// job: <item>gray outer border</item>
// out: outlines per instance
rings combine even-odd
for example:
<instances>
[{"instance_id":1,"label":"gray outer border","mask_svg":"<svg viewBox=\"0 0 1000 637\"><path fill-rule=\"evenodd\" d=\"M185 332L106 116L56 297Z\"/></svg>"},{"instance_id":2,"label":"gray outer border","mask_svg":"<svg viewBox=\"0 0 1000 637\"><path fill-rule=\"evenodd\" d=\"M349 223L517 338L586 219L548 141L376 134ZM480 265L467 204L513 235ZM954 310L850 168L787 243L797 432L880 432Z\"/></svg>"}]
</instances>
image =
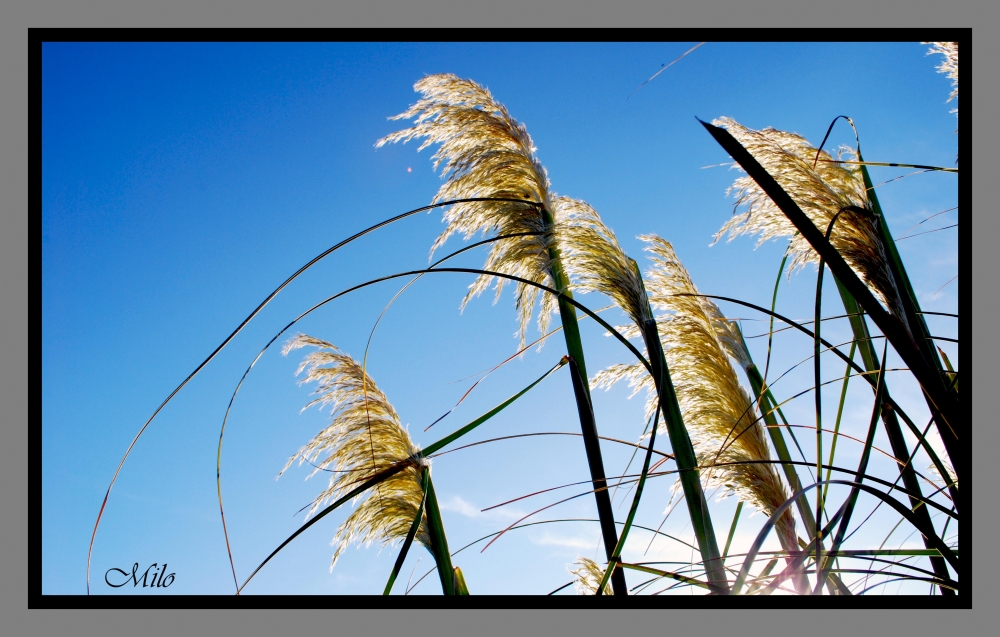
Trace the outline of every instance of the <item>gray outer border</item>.
<instances>
[{"instance_id":1,"label":"gray outer border","mask_svg":"<svg viewBox=\"0 0 1000 637\"><path fill-rule=\"evenodd\" d=\"M349 8L320 0L273 3L226 0L174 0L140 5L126 0L6 0L0 23L0 142L4 155L0 172L0 281L0 326L0 404L4 413L0 434L0 493L4 514L0 519L0 605L4 626L16 635L219 634L271 635L316 630L323 633L374 634L414 633L494 635L622 634L623 629L718 634L795 634L806 628L811 634L988 634L989 615L996 615L987 574L996 567L996 552L979 551L973 564L977 588L972 611L899 611L851 610L773 611L482 611L427 612L423 611L187 611L27 610L27 595L27 387L27 281L39 286L40 263L27 264L27 27L246 26L456 27L477 25L550 27L587 26L744 27L804 26L827 27L970 26L1000 23L1000 10L988 8L986 1L922 3L851 1L804 8L800 0L712 0L681 8L659 0L634 1L504 0L473 8L468 0L370 0ZM985 191L998 171L995 148L998 130L986 108L996 104L998 38L977 29L974 48L976 135L973 174L980 196L974 195L973 272L996 272L997 254L986 242L1000 235L1000 213L986 203ZM989 542L988 528L997 528L996 480L983 451L998 447L998 429L986 417L986 400L995 395L1000 339L984 338L975 342L974 422L985 423L976 429L974 538L981 547ZM998 276L975 276L974 322L983 334L998 315Z\"/></svg>"}]
</instances>

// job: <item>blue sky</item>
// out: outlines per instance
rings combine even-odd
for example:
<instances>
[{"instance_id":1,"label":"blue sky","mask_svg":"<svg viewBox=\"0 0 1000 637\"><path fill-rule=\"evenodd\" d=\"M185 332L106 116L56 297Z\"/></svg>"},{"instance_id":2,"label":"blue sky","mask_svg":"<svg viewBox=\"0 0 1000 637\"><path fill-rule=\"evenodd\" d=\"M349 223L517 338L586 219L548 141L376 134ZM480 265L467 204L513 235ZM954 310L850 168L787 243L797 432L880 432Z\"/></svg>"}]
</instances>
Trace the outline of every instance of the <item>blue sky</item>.
<instances>
[{"instance_id":1,"label":"blue sky","mask_svg":"<svg viewBox=\"0 0 1000 637\"><path fill-rule=\"evenodd\" d=\"M386 120L417 101L411 85L426 74L450 72L485 85L529 131L556 192L585 200L597 209L630 254L644 264L638 234L653 232L671 241L701 291L768 304L784 245L743 238L710 246L714 234L733 212L725 191L738 173L720 165L729 159L695 120L729 116L747 126L795 131L817 144L836 115L853 117L867 160L953 166L958 147L949 82L920 43L707 43L633 93L649 77L696 42L624 44L48 43L43 46L42 337L43 593L84 594L88 542L107 485L132 438L160 402L284 279L316 255L360 229L429 202L442 182L415 143L374 148L375 141L405 124ZM141 438L119 476L95 542L91 584L96 592L126 594L103 583L107 569L167 563L176 583L156 594L231 594L234 589L219 517L214 470L220 425L235 384L261 347L294 316L329 295L371 278L426 266L430 244L442 229L440 210L399 222L337 251L291 284L160 413ZM488 294L457 311L471 276L442 274L423 278L396 301L380 324L369 351L369 372L393 403L417 444L428 445L520 390L560 359L563 343L557 339L494 372L455 412L424 434L423 429L455 404L475 375L516 352L516 316L509 292L494 307ZM223 492L236 569L241 581L303 521L293 514L326 485L303 466L274 479L281 467L326 421L315 408L299 414L310 395L293 377L300 358L273 347L254 368L232 409L223 449ZM560 498L550 493L489 512L481 509L527 493L588 478L582 443L575 436L539 436L483 445L437 458L434 475L452 551ZM576 556L601 557L597 524L564 521L513 531L481 554L482 542L455 557L473 592L545 594L570 580L566 567ZM349 549L330 574L331 540L346 510L312 527L262 570L244 592L292 594L380 593L396 550ZM568 375L563 369L467 438L468 442L517 433L579 430ZM957 313L957 273L957 228L898 242L924 310ZM374 321L405 279L363 289L308 316L293 329L327 340L360 359ZM958 203L956 175L932 171L879 186L878 194L894 235ZM600 434L635 441L643 429L642 402L620 387L593 393ZM816 273L810 267L782 282L777 311L796 318L811 316ZM589 321L581 325L590 373L629 356ZM810 355L811 342L785 332L776 341L771 368L782 372ZM625 553L637 560L688 560L677 544L656 541L642 559L651 535L636 532ZM645 493L639 523L659 526L673 480L660 477ZM596 517L591 495L545 510L530 520ZM872 392L855 383L844 427L866 428ZM889 388L920 419L925 410L914 385L892 376ZM414 549L393 592L414 573L413 582L434 563L425 550ZM609 475L622 470L631 452L610 442L603 450ZM733 547L748 547L764 518L743 516ZM712 507L717 533L728 530L736 501L732 497ZM810 397L791 402L786 413L793 422L814 423ZM767 329L751 310L722 305L729 317L746 317L745 334ZM794 371L774 389L786 398L812 382ZM875 547L896 519L875 515L871 523ZM933 218L912 232L957 224L957 210ZM958 337L954 318L928 321L936 335ZM680 510L663 525L664 532L690 537ZM826 147L854 142L850 128L839 123ZM877 185L913 170L872 168ZM412 593L439 594L436 577L427 577ZM455 262L479 268L484 254L474 251ZM837 297L827 295L825 314L842 314ZM608 302L591 294L579 299L594 309ZM830 324L828 338L848 334L846 325ZM763 339L751 340L752 353L764 359ZM842 364L830 362L823 374L842 375ZM842 460L856 463L856 450L845 445ZM834 410L839 384L823 400Z\"/></svg>"}]
</instances>

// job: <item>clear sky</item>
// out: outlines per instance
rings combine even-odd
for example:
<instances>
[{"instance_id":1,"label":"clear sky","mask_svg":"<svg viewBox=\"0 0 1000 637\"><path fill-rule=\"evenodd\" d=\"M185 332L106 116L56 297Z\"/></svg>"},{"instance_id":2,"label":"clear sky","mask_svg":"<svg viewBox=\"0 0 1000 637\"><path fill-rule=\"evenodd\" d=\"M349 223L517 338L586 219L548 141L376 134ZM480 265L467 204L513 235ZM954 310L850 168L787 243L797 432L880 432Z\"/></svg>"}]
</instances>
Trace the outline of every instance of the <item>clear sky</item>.
<instances>
[{"instance_id":1,"label":"clear sky","mask_svg":"<svg viewBox=\"0 0 1000 637\"><path fill-rule=\"evenodd\" d=\"M732 214L728 157L695 120L728 116L751 128L773 127L798 133L818 145L834 116L847 114L857 123L866 160L954 167L958 146L950 83L921 43L707 43L640 88L644 81L697 42L656 43L246 44L46 44L43 48L42 309L43 594L84 594L88 543L105 490L127 446L154 409L285 278L322 251L363 228L430 202L441 182L415 143L374 148L375 141L407 124L386 120L417 101L411 86L425 74L450 72L483 84L527 127L556 192L588 201L645 268L639 233L655 233L671 241L701 291L768 305L784 246L745 237L710 247L713 235ZM439 209L398 222L331 255L290 285L160 413L137 444L119 476L95 541L91 582L94 592L126 594L103 583L107 569L167 563L175 583L156 594L232 594L234 590L218 509L215 474L219 429L233 389L253 357L289 320L325 297L370 278L426 267L429 248L442 227ZM460 407L425 434L424 428L452 407L473 381L463 379L496 365L516 351L516 316L509 291L493 306L490 293L457 310L471 275L437 274L415 284L388 310L371 342L368 371L392 401L415 442L425 446L475 418L537 378L564 354L561 337L494 372ZM276 481L279 470L326 422L326 413L300 410L310 394L293 376L303 351L285 357L273 346L251 372L232 409L223 448L223 495L237 574L241 581L303 521L297 511L326 485L297 466ZM579 437L538 436L482 445L443 456L434 462L434 478L452 551L584 487L570 487L482 513L481 509L534 491L588 479ZM571 580L566 568L578 555L603 559L595 522L559 522L512 531L480 554L483 541L455 556L473 593L547 593ZM348 549L330 574L331 540L347 508L313 526L266 566L245 589L246 594L381 593L397 551ZM957 224L957 176L933 172L911 175L877 188L894 236L943 210L912 233ZM470 442L511 434L579 431L567 370L562 370L464 440ZM957 227L900 241L900 250L925 311L957 311ZM317 310L292 329L330 341L360 359L375 320L406 278L367 288ZM635 442L643 429L642 400L620 387L593 393L600 434ZM777 311L796 318L811 317L816 272L810 267L782 281ZM589 371L629 360L627 351L589 320L581 324ZM688 561L691 552L663 539L650 545L651 534L636 530L626 548L626 559ZM770 379L809 356L812 341L785 332L776 340ZM673 479L659 477L647 487L638 523L660 525ZM872 392L855 382L844 427L855 434L867 428ZM528 521L596 517L589 494L541 512ZM890 377L892 393L920 422L926 411L913 384ZM413 548L393 593L434 565L428 552ZM877 546L896 520L878 513L852 547ZM743 516L732 551L746 550L765 517ZM734 497L712 506L716 530L724 541L735 507ZM811 376L793 372L774 388L784 399L811 385ZM721 304L728 317L744 317L747 336L767 329L752 310ZM792 422L815 423L809 394L785 410ZM624 470L628 447L604 445L608 475ZM680 509L661 529L690 541L692 534ZM958 338L955 319L928 320L935 335ZM842 122L826 144L829 149L855 140ZM871 168L876 185L914 170ZM846 326L832 321L823 333L834 342L848 341ZM843 314L829 277L824 314ZM439 594L437 577L427 577L412 593ZM467 267L481 267L481 249L454 261ZM845 465L857 463L857 447L842 441ZM823 400L834 411L840 385L831 385ZM751 339L752 353L763 361L765 339ZM591 294L579 299L595 310L608 302ZM843 364L830 361L825 376L843 375ZM879 461L873 470L894 478L892 467ZM945 342L944 349L958 366L957 347Z\"/></svg>"}]
</instances>

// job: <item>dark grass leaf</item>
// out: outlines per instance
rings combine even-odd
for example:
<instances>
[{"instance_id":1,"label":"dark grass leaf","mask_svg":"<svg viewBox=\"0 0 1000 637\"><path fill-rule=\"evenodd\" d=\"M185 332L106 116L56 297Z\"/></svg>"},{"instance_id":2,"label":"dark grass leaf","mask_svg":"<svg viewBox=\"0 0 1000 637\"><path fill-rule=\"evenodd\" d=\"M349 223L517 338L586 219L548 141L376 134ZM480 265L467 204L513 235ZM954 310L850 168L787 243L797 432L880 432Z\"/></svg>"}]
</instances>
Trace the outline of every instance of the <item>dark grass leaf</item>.
<instances>
[{"instance_id":1,"label":"dark grass leaf","mask_svg":"<svg viewBox=\"0 0 1000 637\"><path fill-rule=\"evenodd\" d=\"M728 131L701 121L704 127L738 163L784 213L800 233L826 262L831 270L866 311L913 373L931 404L932 412L937 414L938 427L953 464L958 469L955 461L961 458L957 445L959 424L958 407L954 397L946 392L939 374L930 365L920 347L900 320L888 313L875 298L871 292L791 198L753 157Z\"/></svg>"},{"instance_id":2,"label":"dark grass leaf","mask_svg":"<svg viewBox=\"0 0 1000 637\"><path fill-rule=\"evenodd\" d=\"M609 563L614 563L616 556L612 549L622 543L631 521L631 515L620 537L616 534L613 511L604 471L599 439L586 376L577 361L571 354L563 358L569 362L588 463L594 489L604 546ZM627 595L627 587L623 572L615 572L615 569L608 569L610 573L606 572L604 580L597 591L598 596L602 593L610 574L614 596ZM648 445L646 469L648 469L648 459L653 447L653 438Z\"/></svg>"}]
</instances>

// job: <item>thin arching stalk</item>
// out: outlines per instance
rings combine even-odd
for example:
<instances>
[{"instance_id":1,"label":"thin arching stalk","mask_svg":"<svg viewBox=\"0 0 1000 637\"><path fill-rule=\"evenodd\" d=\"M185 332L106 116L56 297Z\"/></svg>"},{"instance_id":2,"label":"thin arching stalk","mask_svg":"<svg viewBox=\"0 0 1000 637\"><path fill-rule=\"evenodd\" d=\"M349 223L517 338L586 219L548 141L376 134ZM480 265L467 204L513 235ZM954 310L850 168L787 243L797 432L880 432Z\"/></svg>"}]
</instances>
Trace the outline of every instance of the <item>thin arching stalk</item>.
<instances>
[{"instance_id":1,"label":"thin arching stalk","mask_svg":"<svg viewBox=\"0 0 1000 637\"><path fill-rule=\"evenodd\" d=\"M124 454L110 482L97 516L88 549L87 568L87 594L90 595L90 569L94 543L97 531L108 501L112 489L124 464L138 440L158 414L188 382L192 380L273 298L293 280L322 259L347 244L380 228L423 211L459 203L494 201L531 203L507 198L494 198L474 197L457 200L441 201L409 211L374 225L340 242L318 255L290 276L267 297L251 313L214 351L185 378L157 408L140 429ZM227 538L227 550L229 550Z\"/></svg>"}]
</instances>

